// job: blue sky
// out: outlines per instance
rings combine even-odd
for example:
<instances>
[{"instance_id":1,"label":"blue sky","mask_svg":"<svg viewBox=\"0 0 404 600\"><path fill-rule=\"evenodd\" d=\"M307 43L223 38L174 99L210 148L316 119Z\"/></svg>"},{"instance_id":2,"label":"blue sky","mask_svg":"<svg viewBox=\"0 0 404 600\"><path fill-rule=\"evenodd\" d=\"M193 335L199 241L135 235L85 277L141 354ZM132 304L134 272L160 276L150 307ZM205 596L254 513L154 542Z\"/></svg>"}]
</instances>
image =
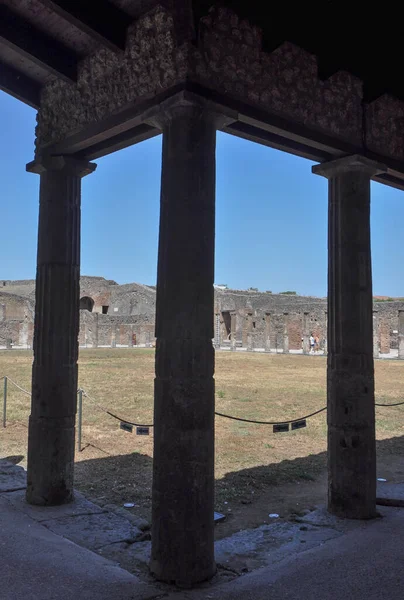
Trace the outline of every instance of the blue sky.
<instances>
[{"instance_id":1,"label":"blue sky","mask_svg":"<svg viewBox=\"0 0 404 600\"><path fill-rule=\"evenodd\" d=\"M294 290L303 295L326 295L327 250L327 181L310 173L312 162L228 135L217 133L217 176L216 283L225 283L234 288L243 289L254 287L275 292ZM82 274L97 275L123 283L134 281L149 284L155 284L156 273L161 155L161 136L98 160L97 171L83 180L82 203ZM35 111L0 91L0 168L1 238L0 279L23 279L35 277L39 176L25 172L25 164L33 159L34 145ZM404 296L403 264L404 260L403 226L404 222L404 192L372 183L372 242L374 295Z\"/></svg>"}]
</instances>

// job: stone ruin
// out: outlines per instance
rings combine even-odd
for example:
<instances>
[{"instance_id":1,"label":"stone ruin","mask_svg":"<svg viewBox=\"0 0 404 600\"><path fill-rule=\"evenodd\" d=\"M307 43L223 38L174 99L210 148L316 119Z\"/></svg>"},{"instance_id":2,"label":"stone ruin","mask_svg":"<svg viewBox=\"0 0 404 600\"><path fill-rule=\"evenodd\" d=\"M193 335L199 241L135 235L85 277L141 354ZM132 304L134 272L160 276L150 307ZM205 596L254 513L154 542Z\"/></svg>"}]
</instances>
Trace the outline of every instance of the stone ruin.
<instances>
[{"instance_id":1,"label":"stone ruin","mask_svg":"<svg viewBox=\"0 0 404 600\"><path fill-rule=\"evenodd\" d=\"M319 339L320 351L327 352L327 298L260 292L256 289L246 290L234 290L221 286L215 286L214 341L216 348L259 350L286 352L301 351L305 341L311 333ZM112 347L153 346L155 341L155 287L134 283L119 285L114 281L99 277L82 276L80 280L80 322L79 345L83 347ZM0 280L0 347L12 347L31 348L33 341L35 297L35 280ZM394 300L374 303L374 354L398 354L399 344L400 321L404 319L404 301ZM404 359L404 348L399 357Z\"/></svg>"}]
</instances>

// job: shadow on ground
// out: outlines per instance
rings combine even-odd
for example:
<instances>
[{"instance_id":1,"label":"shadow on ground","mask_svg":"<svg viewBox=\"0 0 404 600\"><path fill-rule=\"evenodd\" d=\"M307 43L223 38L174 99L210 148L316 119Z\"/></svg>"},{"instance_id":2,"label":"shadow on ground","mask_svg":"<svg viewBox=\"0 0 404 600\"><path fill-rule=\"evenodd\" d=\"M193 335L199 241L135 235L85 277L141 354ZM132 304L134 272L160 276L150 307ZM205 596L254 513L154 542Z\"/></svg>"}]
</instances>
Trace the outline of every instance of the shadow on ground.
<instances>
[{"instance_id":1,"label":"shadow on ground","mask_svg":"<svg viewBox=\"0 0 404 600\"><path fill-rule=\"evenodd\" d=\"M237 531L258 526L268 521L269 515L275 513L285 518L293 518L326 502L326 451L318 454L240 470L229 473L222 478L216 481L215 492L216 496L215 509L226 515L226 521L216 528L217 538L227 536ZM152 477L152 460L149 456L137 453L82 460L75 465L76 487L94 502L101 505L114 504L122 508L125 503L132 503L136 505L128 510L150 522L151 489ZM401 482L404 478L404 466L402 458L404 454L404 436L377 441L378 474L391 482Z\"/></svg>"}]
</instances>

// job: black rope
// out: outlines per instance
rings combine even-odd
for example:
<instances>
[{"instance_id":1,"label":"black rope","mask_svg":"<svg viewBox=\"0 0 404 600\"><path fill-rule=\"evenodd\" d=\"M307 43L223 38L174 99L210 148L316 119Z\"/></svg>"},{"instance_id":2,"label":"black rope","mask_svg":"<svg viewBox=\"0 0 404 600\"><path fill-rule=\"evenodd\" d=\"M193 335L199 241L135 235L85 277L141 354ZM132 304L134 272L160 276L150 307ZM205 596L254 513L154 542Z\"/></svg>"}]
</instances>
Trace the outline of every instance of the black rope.
<instances>
[{"instance_id":1,"label":"black rope","mask_svg":"<svg viewBox=\"0 0 404 600\"><path fill-rule=\"evenodd\" d=\"M293 423L307 419L316 415L326 410L328 407L324 407L308 415L299 418L288 420L274 422L268 421L263 421L246 419L225 414L217 412L215 412L215 415L233 420L250 423L256 424L271 425L280 425Z\"/></svg>"},{"instance_id":2,"label":"black rope","mask_svg":"<svg viewBox=\"0 0 404 600\"><path fill-rule=\"evenodd\" d=\"M154 427L154 424L147 424L147 425L135 423L130 421L125 420L114 414L109 411L105 411L108 415L120 421L121 422L134 426L139 427L147 427L151 428Z\"/></svg>"},{"instance_id":3,"label":"black rope","mask_svg":"<svg viewBox=\"0 0 404 600\"><path fill-rule=\"evenodd\" d=\"M382 407L393 407L397 406L404 405L404 401L400 402L388 404L385 404L375 403L375 406Z\"/></svg>"}]
</instances>

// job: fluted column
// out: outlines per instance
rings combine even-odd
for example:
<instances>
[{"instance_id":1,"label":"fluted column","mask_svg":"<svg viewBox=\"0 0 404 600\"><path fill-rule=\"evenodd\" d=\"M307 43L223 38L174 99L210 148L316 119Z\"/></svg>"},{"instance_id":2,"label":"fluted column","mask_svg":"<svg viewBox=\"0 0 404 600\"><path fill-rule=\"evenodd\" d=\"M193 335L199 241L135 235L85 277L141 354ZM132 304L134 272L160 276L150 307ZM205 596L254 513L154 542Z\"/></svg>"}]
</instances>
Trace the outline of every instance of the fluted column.
<instances>
[{"instance_id":1,"label":"fluted column","mask_svg":"<svg viewBox=\"0 0 404 600\"><path fill-rule=\"evenodd\" d=\"M231 351L236 351L237 343L237 314L235 311L230 313L231 323L230 330L231 328L230 339L230 347Z\"/></svg>"},{"instance_id":2,"label":"fluted column","mask_svg":"<svg viewBox=\"0 0 404 600\"><path fill-rule=\"evenodd\" d=\"M398 358L400 359L404 359L404 310L399 310L398 313Z\"/></svg>"},{"instance_id":3,"label":"fluted column","mask_svg":"<svg viewBox=\"0 0 404 600\"><path fill-rule=\"evenodd\" d=\"M215 571L213 535L214 521L214 352L213 348L215 207L215 155L217 118L205 105L181 98L163 104L154 120L163 130L160 228L159 243L156 308L156 361L154 431L154 457L152 503L152 534L151 571L158 579L182 585L190 585L211 577Z\"/></svg>"},{"instance_id":4,"label":"fluted column","mask_svg":"<svg viewBox=\"0 0 404 600\"><path fill-rule=\"evenodd\" d=\"M371 252L370 245L370 179L378 173L384 171L384 167L359 155L339 159L313 167L313 172L329 179L328 266L328 358L327 362L328 444L328 509L340 517L363 519L373 518L376 514L376 470L373 341Z\"/></svg>"},{"instance_id":5,"label":"fluted column","mask_svg":"<svg viewBox=\"0 0 404 600\"><path fill-rule=\"evenodd\" d=\"M303 334L303 354L308 355L310 354L310 342L309 321L309 313L304 311L303 316L303 322L302 326Z\"/></svg>"},{"instance_id":6,"label":"fluted column","mask_svg":"<svg viewBox=\"0 0 404 600\"><path fill-rule=\"evenodd\" d=\"M283 315L283 326L284 324L283 333L283 353L289 353L289 336L288 331L289 317L288 312L284 312Z\"/></svg>"},{"instance_id":7,"label":"fluted column","mask_svg":"<svg viewBox=\"0 0 404 600\"><path fill-rule=\"evenodd\" d=\"M271 313L267 312L266 314L265 312L265 352L271 353Z\"/></svg>"},{"instance_id":8,"label":"fluted column","mask_svg":"<svg viewBox=\"0 0 404 600\"><path fill-rule=\"evenodd\" d=\"M374 358L379 358L379 347L380 349L379 340L379 318L378 311L374 310L373 313L373 352Z\"/></svg>"},{"instance_id":9,"label":"fluted column","mask_svg":"<svg viewBox=\"0 0 404 600\"><path fill-rule=\"evenodd\" d=\"M26 497L29 503L40 505L57 505L71 501L73 497L73 477L75 422L77 394L77 374L79 313L81 177L95 170L94 164L68 157L51 157L29 164L27 170L40 174L40 196L35 308L34 352L31 411L29 422L27 483Z\"/></svg>"}]
</instances>

